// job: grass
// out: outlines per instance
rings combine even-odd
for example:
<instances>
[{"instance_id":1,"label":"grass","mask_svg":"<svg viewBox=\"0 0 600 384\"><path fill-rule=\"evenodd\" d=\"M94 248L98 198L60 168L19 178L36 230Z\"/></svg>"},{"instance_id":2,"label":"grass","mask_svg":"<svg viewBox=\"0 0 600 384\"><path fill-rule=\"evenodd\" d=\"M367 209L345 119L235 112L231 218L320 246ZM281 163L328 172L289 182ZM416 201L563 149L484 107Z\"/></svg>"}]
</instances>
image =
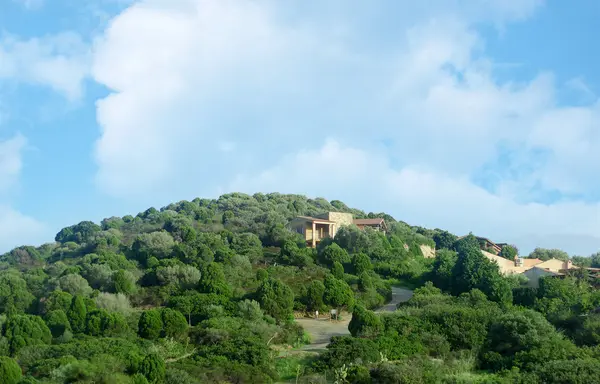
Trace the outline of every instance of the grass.
<instances>
[{"instance_id":1,"label":"grass","mask_svg":"<svg viewBox=\"0 0 600 384\"><path fill-rule=\"evenodd\" d=\"M302 352L281 356L275 360L275 368L279 376L280 380L285 381L295 380L298 377L302 376L305 370L316 357L315 353Z\"/></svg>"}]
</instances>

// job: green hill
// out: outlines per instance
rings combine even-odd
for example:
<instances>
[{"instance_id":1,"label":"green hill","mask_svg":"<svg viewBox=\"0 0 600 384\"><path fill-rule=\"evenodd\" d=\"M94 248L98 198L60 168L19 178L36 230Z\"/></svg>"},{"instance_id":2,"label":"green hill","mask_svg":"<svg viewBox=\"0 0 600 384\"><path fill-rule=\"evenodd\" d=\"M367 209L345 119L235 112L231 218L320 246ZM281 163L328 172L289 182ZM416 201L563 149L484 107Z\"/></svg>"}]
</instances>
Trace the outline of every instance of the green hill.
<instances>
[{"instance_id":1,"label":"green hill","mask_svg":"<svg viewBox=\"0 0 600 384\"><path fill-rule=\"evenodd\" d=\"M14 378L4 382L165 383L267 383L286 379L318 383L335 377L338 383L592 382L598 373L599 319L594 315L580 317L600 305L600 297L583 276L544 280L538 290L522 287L517 279L501 277L497 266L483 256L473 235L458 239L446 231L411 226L384 213L366 213L335 200L311 199L298 195L232 193L214 200L197 199L146 210L138 215L107 218L100 223L84 222L60 230L52 244L19 247L0 257L0 371ZM355 313L349 327L352 336L336 337L321 356L280 355L280 351L307 343L306 334L293 318L318 310L324 313L331 308ZM339 229L334 239L323 240L316 249L308 248L302 236L285 228L288 222L296 216L312 216L331 211L352 213L355 218L385 218L388 233L352 226ZM413 298L396 312L380 315L371 311L391 300L391 285L418 287ZM421 245L438 248L436 259L423 257Z\"/></svg>"}]
</instances>

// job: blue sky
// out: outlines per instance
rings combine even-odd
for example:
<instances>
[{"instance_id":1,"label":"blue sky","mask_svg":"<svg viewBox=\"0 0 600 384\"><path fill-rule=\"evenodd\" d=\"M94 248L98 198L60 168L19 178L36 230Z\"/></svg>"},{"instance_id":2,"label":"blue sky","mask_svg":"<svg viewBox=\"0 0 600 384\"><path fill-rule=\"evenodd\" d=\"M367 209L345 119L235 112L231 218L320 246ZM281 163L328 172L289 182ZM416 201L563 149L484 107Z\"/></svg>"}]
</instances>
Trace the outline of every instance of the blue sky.
<instances>
[{"instance_id":1,"label":"blue sky","mask_svg":"<svg viewBox=\"0 0 600 384\"><path fill-rule=\"evenodd\" d=\"M0 252L21 244L50 242L60 228L83 220L135 213L150 207L199 196L212 198L229 191L299 193L339 200L368 211L384 211L413 224L447 229L458 234L472 232L518 245L525 254L536 246L562 248L573 254L587 255L600 250L600 162L599 55L594 51L600 5L593 1L564 2L533 0L326 1L224 0L96 0L0 0Z\"/></svg>"}]
</instances>

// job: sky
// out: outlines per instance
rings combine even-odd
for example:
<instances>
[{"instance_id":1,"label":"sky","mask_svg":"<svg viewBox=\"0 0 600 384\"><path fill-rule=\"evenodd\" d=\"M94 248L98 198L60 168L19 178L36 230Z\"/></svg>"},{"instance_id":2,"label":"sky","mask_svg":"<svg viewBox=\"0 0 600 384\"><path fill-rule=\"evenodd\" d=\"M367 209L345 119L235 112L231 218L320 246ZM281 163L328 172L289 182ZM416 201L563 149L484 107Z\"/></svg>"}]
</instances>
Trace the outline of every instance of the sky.
<instances>
[{"instance_id":1,"label":"sky","mask_svg":"<svg viewBox=\"0 0 600 384\"><path fill-rule=\"evenodd\" d=\"M287 0L0 0L0 253L20 245L50 243L61 228L82 221L122 216L196 197L214 198L229 192L278 192L337 199L364 211L385 212L411 224L445 229L459 235L471 232L501 242L515 243L525 255L535 247L560 248L576 256L600 251L600 178L600 56L594 36L600 34L600 3L592 0L561 1L525 0Z\"/></svg>"}]
</instances>

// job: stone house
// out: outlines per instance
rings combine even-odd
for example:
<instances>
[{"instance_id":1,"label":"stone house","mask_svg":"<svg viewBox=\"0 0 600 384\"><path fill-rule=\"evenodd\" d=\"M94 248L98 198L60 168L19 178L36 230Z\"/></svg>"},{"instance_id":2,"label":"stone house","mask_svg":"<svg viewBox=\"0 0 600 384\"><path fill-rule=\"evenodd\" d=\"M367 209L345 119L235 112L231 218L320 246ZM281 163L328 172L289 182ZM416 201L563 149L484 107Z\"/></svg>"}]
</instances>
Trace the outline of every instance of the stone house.
<instances>
[{"instance_id":1,"label":"stone house","mask_svg":"<svg viewBox=\"0 0 600 384\"><path fill-rule=\"evenodd\" d=\"M303 235L309 247L315 247L324 239L329 237L333 238L339 229L344 226L355 225L362 229L368 227L385 232L387 231L387 227L383 218L370 219L354 219L352 213L332 212L327 212L313 217L307 216L299 216L290 221L288 227L292 230Z\"/></svg>"}]
</instances>

